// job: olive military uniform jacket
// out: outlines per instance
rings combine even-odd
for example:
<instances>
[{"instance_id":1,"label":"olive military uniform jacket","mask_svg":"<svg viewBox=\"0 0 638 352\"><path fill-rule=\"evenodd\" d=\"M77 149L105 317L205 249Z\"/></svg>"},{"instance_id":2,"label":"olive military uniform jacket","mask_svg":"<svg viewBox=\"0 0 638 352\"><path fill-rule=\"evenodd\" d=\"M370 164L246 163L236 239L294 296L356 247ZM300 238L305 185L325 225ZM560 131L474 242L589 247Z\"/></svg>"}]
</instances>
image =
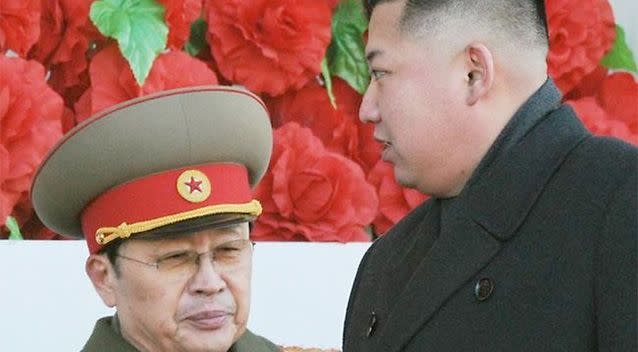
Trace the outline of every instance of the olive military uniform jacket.
<instances>
[{"instance_id":1,"label":"olive military uniform jacket","mask_svg":"<svg viewBox=\"0 0 638 352\"><path fill-rule=\"evenodd\" d=\"M98 320L90 337L81 352L140 352L125 340L121 335L117 326L116 317L105 317ZM280 350L273 343L262 337L258 336L247 330L228 352L275 352Z\"/></svg>"},{"instance_id":2,"label":"olive military uniform jacket","mask_svg":"<svg viewBox=\"0 0 638 352\"><path fill-rule=\"evenodd\" d=\"M549 79L516 113L490 149L460 195L450 200L431 199L415 209L372 245L361 261L348 304L344 332L343 352L512 351L636 351L638 199L637 184L638 153L636 148L618 140L591 136L570 108L560 104L560 95Z\"/></svg>"}]
</instances>

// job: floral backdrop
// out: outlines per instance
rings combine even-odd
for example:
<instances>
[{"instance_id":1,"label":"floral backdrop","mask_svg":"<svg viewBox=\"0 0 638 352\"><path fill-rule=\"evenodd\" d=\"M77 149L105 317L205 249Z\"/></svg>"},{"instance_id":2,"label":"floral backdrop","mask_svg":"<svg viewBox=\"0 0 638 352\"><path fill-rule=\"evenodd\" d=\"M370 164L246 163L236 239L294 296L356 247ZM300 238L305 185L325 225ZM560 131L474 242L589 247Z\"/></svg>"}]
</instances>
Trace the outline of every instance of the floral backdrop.
<instances>
[{"instance_id":1,"label":"floral backdrop","mask_svg":"<svg viewBox=\"0 0 638 352\"><path fill-rule=\"evenodd\" d=\"M35 170L47 151L63 134L94 113L125 100L163 90L201 84L243 85L262 97L270 110L274 132L273 158L265 178L255 192L265 208L253 232L254 240L303 241L368 241L378 236L427 197L395 183L392 167L380 160L380 146L372 139L373 128L359 122L357 110L370 77L363 52L367 21L360 0L2 0L0 4L0 238L57 239L66 238L44 228L32 211L28 191ZM623 29L617 25L608 0L550 0L546 6L550 38L549 73L587 127L595 134L616 136L638 146L638 87L635 61L624 40Z\"/></svg>"}]
</instances>

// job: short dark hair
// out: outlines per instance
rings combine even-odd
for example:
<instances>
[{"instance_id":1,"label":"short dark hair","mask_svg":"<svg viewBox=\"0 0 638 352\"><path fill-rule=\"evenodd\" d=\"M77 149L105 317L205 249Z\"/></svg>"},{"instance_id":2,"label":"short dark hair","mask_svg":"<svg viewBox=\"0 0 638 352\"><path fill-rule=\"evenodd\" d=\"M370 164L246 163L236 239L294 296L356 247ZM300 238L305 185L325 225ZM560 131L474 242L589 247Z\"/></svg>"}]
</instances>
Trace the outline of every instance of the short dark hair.
<instances>
[{"instance_id":1,"label":"short dark hair","mask_svg":"<svg viewBox=\"0 0 638 352\"><path fill-rule=\"evenodd\" d=\"M488 18L503 30L518 39L530 37L533 42L544 46L548 46L548 33L545 6L544 0L405 0L401 23L402 30L408 29L420 24L427 18L429 14L449 11L451 13L460 9L472 9L473 12ZM369 18L373 10L378 4L397 1L398 0L366 0L366 8Z\"/></svg>"},{"instance_id":2,"label":"short dark hair","mask_svg":"<svg viewBox=\"0 0 638 352\"><path fill-rule=\"evenodd\" d=\"M107 244L100 252L101 254L105 254L114 269L116 276L119 276L119 272L120 274L117 258L119 253L119 249L123 243L124 240L120 239L117 239L112 242Z\"/></svg>"}]
</instances>

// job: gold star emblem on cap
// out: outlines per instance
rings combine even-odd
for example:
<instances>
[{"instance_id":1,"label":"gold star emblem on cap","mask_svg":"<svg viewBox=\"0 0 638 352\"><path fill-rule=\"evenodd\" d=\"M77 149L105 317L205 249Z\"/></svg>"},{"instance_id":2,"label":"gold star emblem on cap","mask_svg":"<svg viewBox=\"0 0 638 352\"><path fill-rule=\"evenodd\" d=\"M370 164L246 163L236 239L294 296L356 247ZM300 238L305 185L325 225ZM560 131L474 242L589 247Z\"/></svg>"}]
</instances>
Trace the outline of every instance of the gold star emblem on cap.
<instances>
[{"instance_id":1,"label":"gold star emblem on cap","mask_svg":"<svg viewBox=\"0 0 638 352\"><path fill-rule=\"evenodd\" d=\"M177 179L176 185L178 193L186 200L193 203L198 203L204 201L210 196L211 190L211 185L209 179L203 172L193 169L182 172Z\"/></svg>"}]
</instances>

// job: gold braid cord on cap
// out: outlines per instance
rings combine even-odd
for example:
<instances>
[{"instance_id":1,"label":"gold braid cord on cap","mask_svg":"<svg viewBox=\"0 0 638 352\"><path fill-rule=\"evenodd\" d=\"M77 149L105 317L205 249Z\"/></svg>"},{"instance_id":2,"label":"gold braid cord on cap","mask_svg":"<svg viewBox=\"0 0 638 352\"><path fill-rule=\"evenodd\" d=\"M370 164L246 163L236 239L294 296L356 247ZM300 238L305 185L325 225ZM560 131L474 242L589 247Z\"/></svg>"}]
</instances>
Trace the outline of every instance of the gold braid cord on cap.
<instances>
[{"instance_id":1,"label":"gold braid cord on cap","mask_svg":"<svg viewBox=\"0 0 638 352\"><path fill-rule=\"evenodd\" d=\"M261 204L257 199L250 202L242 204L221 204L208 206L181 213L166 216L150 220L138 222L131 224L123 223L116 227L102 227L97 230L95 235L97 244L104 245L118 238L127 238L134 234L152 230L164 226L187 220L214 214L226 214L233 213L257 216L261 214L262 210Z\"/></svg>"}]
</instances>

